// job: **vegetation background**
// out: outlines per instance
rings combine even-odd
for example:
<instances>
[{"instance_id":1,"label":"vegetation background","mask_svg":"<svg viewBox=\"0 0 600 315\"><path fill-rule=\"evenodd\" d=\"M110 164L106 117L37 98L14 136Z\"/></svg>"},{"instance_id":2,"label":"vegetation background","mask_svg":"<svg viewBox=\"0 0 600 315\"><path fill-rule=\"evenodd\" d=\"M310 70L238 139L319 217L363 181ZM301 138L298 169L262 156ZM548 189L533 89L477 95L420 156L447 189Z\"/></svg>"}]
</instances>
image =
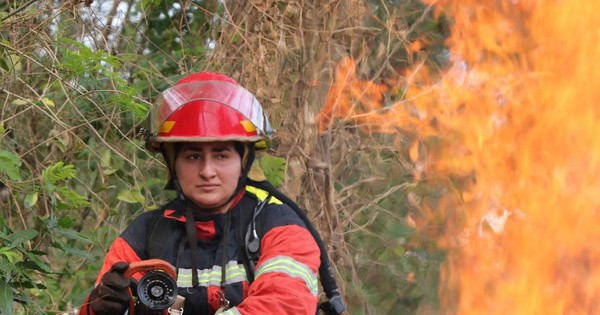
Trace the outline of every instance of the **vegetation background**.
<instances>
[{"instance_id":1,"label":"vegetation background","mask_svg":"<svg viewBox=\"0 0 600 315\"><path fill-rule=\"evenodd\" d=\"M146 209L156 208L171 197L162 190L166 175L160 158L145 151L138 129L144 127L147 110L159 93L183 75L194 71L209 70L228 73L260 98L277 133L270 151L259 160L265 172L305 209L326 240L350 314L426 314L439 312L438 282L446 253L436 240L444 214L434 212L440 195L458 183L422 176L421 154L436 145L436 136L415 145L414 132L407 127L382 132L354 121L335 120L330 110L343 100L355 111L370 110L376 100L384 112L387 105L403 101L407 68L426 67L436 72L448 62L444 45L448 22L433 13L432 7L415 0L349 0L315 1L237 0L233 1L111 0L9 0L0 2L0 199L0 314L74 314L91 289L109 244L133 218ZM349 74L358 84L347 90L340 87Z\"/></svg>"}]
</instances>

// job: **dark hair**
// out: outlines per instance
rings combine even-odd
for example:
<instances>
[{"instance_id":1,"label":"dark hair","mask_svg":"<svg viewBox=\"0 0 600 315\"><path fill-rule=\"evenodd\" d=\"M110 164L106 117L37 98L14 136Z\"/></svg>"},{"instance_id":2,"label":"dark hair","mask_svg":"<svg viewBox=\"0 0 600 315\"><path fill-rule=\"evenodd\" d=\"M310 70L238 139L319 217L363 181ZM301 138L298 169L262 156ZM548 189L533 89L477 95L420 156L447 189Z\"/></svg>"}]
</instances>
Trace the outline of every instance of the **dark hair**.
<instances>
[{"instance_id":1,"label":"dark hair","mask_svg":"<svg viewBox=\"0 0 600 315\"><path fill-rule=\"evenodd\" d=\"M246 147L242 142L236 141L234 143L234 147L235 151L239 154L242 159L244 156L245 151ZM175 157L177 157L183 147L186 143L187 142L174 142L173 145L174 145L174 149Z\"/></svg>"},{"instance_id":2,"label":"dark hair","mask_svg":"<svg viewBox=\"0 0 600 315\"><path fill-rule=\"evenodd\" d=\"M240 156L242 158L244 157L244 153L245 149L246 148L242 142L237 141L234 143L234 147L237 152Z\"/></svg>"}]
</instances>

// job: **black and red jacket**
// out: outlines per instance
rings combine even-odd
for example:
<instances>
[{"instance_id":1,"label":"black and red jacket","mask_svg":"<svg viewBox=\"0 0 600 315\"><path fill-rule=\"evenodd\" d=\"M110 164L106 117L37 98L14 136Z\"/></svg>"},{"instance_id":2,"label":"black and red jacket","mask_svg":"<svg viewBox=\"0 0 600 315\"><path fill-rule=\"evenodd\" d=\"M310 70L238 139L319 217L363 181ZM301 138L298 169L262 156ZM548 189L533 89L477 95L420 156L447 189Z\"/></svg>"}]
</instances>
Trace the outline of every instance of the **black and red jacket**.
<instances>
[{"instance_id":1,"label":"black and red jacket","mask_svg":"<svg viewBox=\"0 0 600 315\"><path fill-rule=\"evenodd\" d=\"M236 219L242 211L253 211L247 208L248 202L237 202L231 209L231 225L229 235L228 261L226 265L226 276L225 295L234 307L222 314L307 314L312 315L316 314L318 281L317 274L320 263L320 253L318 245L294 210L274 198L270 198L269 202L260 214L260 233L261 253L255 269L255 280L249 284L242 258L243 253L239 253L236 238ZM124 261L129 263L154 258L163 259L176 267L178 276L177 282L179 295L185 296L184 314L197 315L214 314L221 305L218 293L220 289L225 214L205 214L195 216L197 241L196 248L196 266L198 271L199 285L193 288L192 281L191 251L187 241L185 229L185 206L181 201L175 200L158 210L144 212L133 221L111 245L96 282L98 284L102 276L115 262ZM160 257L150 257L148 247L151 230L159 215L181 223L181 228L175 229L168 238L167 243ZM252 200L254 204L265 197L262 191L248 186L243 198ZM94 315L93 311L84 304L79 315Z\"/></svg>"}]
</instances>

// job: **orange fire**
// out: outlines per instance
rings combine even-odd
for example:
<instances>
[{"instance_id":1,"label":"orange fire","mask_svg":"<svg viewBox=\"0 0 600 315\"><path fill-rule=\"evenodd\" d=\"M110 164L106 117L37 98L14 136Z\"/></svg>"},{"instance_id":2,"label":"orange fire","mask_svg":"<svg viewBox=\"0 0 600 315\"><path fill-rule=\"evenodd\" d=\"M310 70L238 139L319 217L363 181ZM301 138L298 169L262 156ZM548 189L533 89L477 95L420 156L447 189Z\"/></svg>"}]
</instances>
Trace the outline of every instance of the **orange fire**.
<instances>
[{"instance_id":1,"label":"orange fire","mask_svg":"<svg viewBox=\"0 0 600 315\"><path fill-rule=\"evenodd\" d=\"M435 84L421 85L409 80L405 99L419 114L409 116L401 103L384 106L381 95L389 90L357 79L351 62L345 59L338 68L338 76L319 119L321 131L327 129L333 119L340 118L358 124L381 124L382 128L373 131L393 132L395 126L414 128L420 134L435 133L447 143L445 150L432 161L429 170L439 176L472 172L477 180L470 189L461 193L467 220L461 233L439 243L455 244L444 270L444 285L441 290L445 309L461 314L600 314L600 229L596 224L600 209L600 104L600 66L596 69L597 59L600 55L600 23L596 16L600 9L600 2L585 0L488 0L429 0L451 17L453 29L448 44L453 65ZM434 116L437 122L434 130L428 123ZM369 104L359 108L356 103Z\"/></svg>"},{"instance_id":2,"label":"orange fire","mask_svg":"<svg viewBox=\"0 0 600 315\"><path fill-rule=\"evenodd\" d=\"M323 108L317 118L319 131L323 132L332 127L332 120L340 118L353 124L368 132L381 132L388 133L396 131L399 126L411 125L415 123L415 117L407 112L399 103L386 108L383 101L385 93L389 93L391 89L389 83L378 83L358 78L355 60L349 57L344 57L336 65L334 82L330 88Z\"/></svg>"}]
</instances>

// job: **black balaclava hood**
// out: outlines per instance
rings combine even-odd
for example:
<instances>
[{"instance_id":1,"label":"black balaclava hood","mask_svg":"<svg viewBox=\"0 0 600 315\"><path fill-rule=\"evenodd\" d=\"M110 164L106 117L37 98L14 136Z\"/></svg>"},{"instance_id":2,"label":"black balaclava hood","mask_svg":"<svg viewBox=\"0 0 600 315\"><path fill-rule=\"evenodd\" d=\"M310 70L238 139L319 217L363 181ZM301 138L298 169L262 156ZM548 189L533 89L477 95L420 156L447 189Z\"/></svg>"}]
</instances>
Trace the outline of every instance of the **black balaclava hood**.
<instances>
[{"instance_id":1,"label":"black balaclava hood","mask_svg":"<svg viewBox=\"0 0 600 315\"><path fill-rule=\"evenodd\" d=\"M175 161L184 143L178 142L172 144L170 149L163 146L161 152L168 168L170 178L165 187L166 190L173 190L177 192L177 197L180 201L187 202L189 205L202 210L210 210L218 208L228 203L236 197L245 187L249 173L255 158L256 151L252 142L247 144L238 141L234 142L235 151L240 155L242 162L242 171L236 187L232 195L223 203L217 206L210 208L202 208L189 201L189 199L184 195L181 187L178 181L175 166ZM172 155L170 155L167 151L172 149ZM172 156L172 161L169 157Z\"/></svg>"}]
</instances>

